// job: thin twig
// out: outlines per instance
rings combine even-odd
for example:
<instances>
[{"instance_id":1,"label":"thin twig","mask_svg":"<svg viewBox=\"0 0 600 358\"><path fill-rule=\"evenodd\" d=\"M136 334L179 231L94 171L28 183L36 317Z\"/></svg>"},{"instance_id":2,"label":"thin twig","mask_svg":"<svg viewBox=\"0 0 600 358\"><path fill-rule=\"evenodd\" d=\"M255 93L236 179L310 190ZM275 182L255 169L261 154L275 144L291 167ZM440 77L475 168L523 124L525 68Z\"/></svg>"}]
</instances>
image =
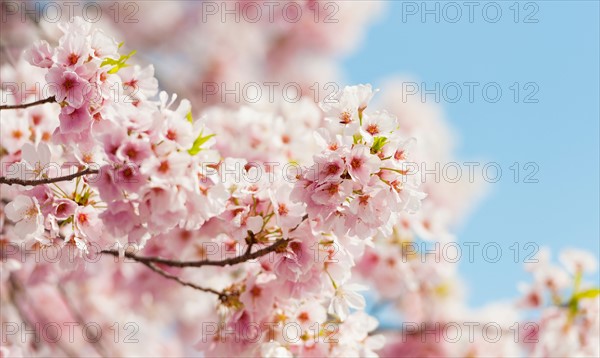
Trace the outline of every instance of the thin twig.
<instances>
[{"instance_id":1,"label":"thin twig","mask_svg":"<svg viewBox=\"0 0 600 358\"><path fill-rule=\"evenodd\" d=\"M55 97L53 96L48 98L47 98L33 102L14 105L0 105L0 110L11 109L22 109L30 107L47 103L52 103L56 102Z\"/></svg>"},{"instance_id":2,"label":"thin twig","mask_svg":"<svg viewBox=\"0 0 600 358\"><path fill-rule=\"evenodd\" d=\"M15 185L32 186L48 184L71 180L82 176L94 174L98 174L100 170L88 168L85 169L76 173L65 176L59 177L28 180L13 178L0 177L0 184Z\"/></svg>"},{"instance_id":3,"label":"thin twig","mask_svg":"<svg viewBox=\"0 0 600 358\"><path fill-rule=\"evenodd\" d=\"M173 280L184 286L190 287L201 291L214 294L218 296L221 301L227 300L227 294L213 289L209 288L202 287L193 283L185 281L180 278L165 271L161 269L154 264L150 262L140 262L144 265L149 268L153 271L168 279Z\"/></svg>"}]
</instances>

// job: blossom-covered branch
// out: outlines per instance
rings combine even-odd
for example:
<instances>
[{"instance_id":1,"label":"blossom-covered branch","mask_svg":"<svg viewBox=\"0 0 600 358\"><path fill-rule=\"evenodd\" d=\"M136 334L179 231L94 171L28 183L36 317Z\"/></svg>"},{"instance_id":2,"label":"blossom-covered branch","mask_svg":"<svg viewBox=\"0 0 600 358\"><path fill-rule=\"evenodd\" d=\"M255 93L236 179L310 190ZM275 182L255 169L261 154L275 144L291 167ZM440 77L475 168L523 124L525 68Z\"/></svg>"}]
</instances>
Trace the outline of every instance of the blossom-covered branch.
<instances>
[{"instance_id":1,"label":"blossom-covered branch","mask_svg":"<svg viewBox=\"0 0 600 358\"><path fill-rule=\"evenodd\" d=\"M149 264L161 264L173 267L191 267L214 266L231 266L259 258L273 252L284 249L289 240L285 239L280 239L268 246L253 252L247 251L242 255L227 259L219 260L208 260L184 261L169 259L158 257L138 256L130 252L125 252L124 256L135 261L148 265ZM101 253L119 257L119 250L102 250Z\"/></svg>"}]
</instances>

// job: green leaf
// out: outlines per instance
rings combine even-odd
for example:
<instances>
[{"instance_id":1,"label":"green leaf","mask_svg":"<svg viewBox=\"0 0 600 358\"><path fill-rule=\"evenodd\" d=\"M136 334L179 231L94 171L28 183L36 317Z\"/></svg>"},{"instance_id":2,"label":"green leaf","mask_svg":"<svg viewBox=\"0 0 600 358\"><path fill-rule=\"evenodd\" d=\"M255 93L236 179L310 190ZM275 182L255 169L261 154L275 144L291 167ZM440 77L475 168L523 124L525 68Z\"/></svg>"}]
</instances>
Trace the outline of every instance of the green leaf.
<instances>
[{"instance_id":1,"label":"green leaf","mask_svg":"<svg viewBox=\"0 0 600 358\"><path fill-rule=\"evenodd\" d=\"M600 295L600 289L598 288L594 288L576 293L573 297L574 300L579 300L585 298L594 298Z\"/></svg>"},{"instance_id":2,"label":"green leaf","mask_svg":"<svg viewBox=\"0 0 600 358\"><path fill-rule=\"evenodd\" d=\"M188 153L193 156L194 155L198 154L202 149L202 145L206 143L209 139L215 136L215 134L208 135L206 136L202 136L202 132L201 132L194 142L192 148L188 150Z\"/></svg>"},{"instance_id":3,"label":"green leaf","mask_svg":"<svg viewBox=\"0 0 600 358\"><path fill-rule=\"evenodd\" d=\"M382 148L387 142L387 138L385 137L375 137L373 144L371 148L371 152L374 154L380 151Z\"/></svg>"},{"instance_id":4,"label":"green leaf","mask_svg":"<svg viewBox=\"0 0 600 358\"><path fill-rule=\"evenodd\" d=\"M186 119L191 123L193 123L193 118L191 110L186 116Z\"/></svg>"},{"instance_id":5,"label":"green leaf","mask_svg":"<svg viewBox=\"0 0 600 358\"><path fill-rule=\"evenodd\" d=\"M117 60L110 58L106 58L102 61L101 66L107 66L105 65L113 66L113 68L107 72L110 74L115 74L122 68L130 66L126 63L136 52L136 50L132 50L129 54L125 55L121 55L119 59Z\"/></svg>"}]
</instances>

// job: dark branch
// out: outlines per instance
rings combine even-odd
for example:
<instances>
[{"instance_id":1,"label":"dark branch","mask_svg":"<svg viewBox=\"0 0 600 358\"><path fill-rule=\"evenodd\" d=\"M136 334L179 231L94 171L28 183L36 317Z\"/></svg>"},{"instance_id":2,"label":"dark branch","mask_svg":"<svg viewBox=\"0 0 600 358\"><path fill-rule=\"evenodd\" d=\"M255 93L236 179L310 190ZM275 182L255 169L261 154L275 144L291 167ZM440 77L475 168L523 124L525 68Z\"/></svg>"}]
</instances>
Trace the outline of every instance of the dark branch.
<instances>
[{"instance_id":1,"label":"dark branch","mask_svg":"<svg viewBox=\"0 0 600 358\"><path fill-rule=\"evenodd\" d=\"M51 97L33 102L20 104L16 105L0 105L0 110L11 109L22 109L30 107L47 103L52 103L56 102L56 101L54 96Z\"/></svg>"},{"instance_id":2,"label":"dark branch","mask_svg":"<svg viewBox=\"0 0 600 358\"><path fill-rule=\"evenodd\" d=\"M182 261L162 258L160 257L136 256L135 254L128 252L123 253L126 257L145 264L149 263L158 264L162 264L173 267L191 267L214 266L227 266L234 265L261 257L275 251L283 249L289 241L289 239L281 239L268 246L254 252L250 252L247 250L243 255L223 260L208 260L186 261ZM101 253L119 257L119 250L102 250Z\"/></svg>"},{"instance_id":3,"label":"dark branch","mask_svg":"<svg viewBox=\"0 0 600 358\"><path fill-rule=\"evenodd\" d=\"M97 174L99 171L95 169L88 168L85 169L76 173L61 177L47 178L28 180L13 178L0 177L0 184L15 185L31 186L48 184L65 181L69 181L78 177L93 174Z\"/></svg>"},{"instance_id":4,"label":"dark branch","mask_svg":"<svg viewBox=\"0 0 600 358\"><path fill-rule=\"evenodd\" d=\"M155 272L168 279L173 280L184 286L190 287L198 290L218 295L221 301L225 301L227 298L227 294L210 288L207 288L196 285L196 284L185 281L180 278L165 271L161 269L154 264L149 262L140 262L150 269Z\"/></svg>"},{"instance_id":5,"label":"dark branch","mask_svg":"<svg viewBox=\"0 0 600 358\"><path fill-rule=\"evenodd\" d=\"M146 264L146 263L161 264L173 267L191 267L214 266L231 266L261 257L275 251L283 250L292 239L279 239L270 245L258 250L254 252L251 252L252 248L256 243L256 238L251 235L248 239L249 245L244 254L236 257L222 260L208 260L186 261L182 261L158 257L138 256L130 252L124 252L124 256L138 262ZM119 250L103 250L99 253L112 255L119 258ZM308 219L308 215L304 215L300 223L290 230L290 233L296 230L301 224L303 222Z\"/></svg>"}]
</instances>

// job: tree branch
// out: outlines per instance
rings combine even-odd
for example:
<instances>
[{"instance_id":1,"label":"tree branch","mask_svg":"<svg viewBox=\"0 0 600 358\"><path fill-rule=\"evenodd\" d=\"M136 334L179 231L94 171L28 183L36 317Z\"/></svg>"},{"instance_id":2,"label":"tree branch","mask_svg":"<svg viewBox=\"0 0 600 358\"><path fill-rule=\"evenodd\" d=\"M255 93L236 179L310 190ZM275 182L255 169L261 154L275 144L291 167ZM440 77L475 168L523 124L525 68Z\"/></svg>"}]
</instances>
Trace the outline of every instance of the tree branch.
<instances>
[{"instance_id":1,"label":"tree branch","mask_svg":"<svg viewBox=\"0 0 600 358\"><path fill-rule=\"evenodd\" d=\"M242 255L224 260L208 260L186 261L182 261L158 257L138 256L130 252L125 252L124 256L138 262L146 264L148 263L161 264L168 266L181 268L186 267L219 266L232 266L244 262L255 259L276 251L284 249L291 240L292 239L280 239L268 246L254 252L250 252L255 243L255 238L251 238L250 240L249 246ZM119 258L119 250L101 250L100 254L108 254ZM290 230L290 233L296 230L304 221L308 219L308 215L304 215L300 223Z\"/></svg>"},{"instance_id":2,"label":"tree branch","mask_svg":"<svg viewBox=\"0 0 600 358\"><path fill-rule=\"evenodd\" d=\"M185 281L180 278L165 271L161 269L154 264L150 262L140 262L150 269L155 272L168 279L174 280L184 286L190 287L204 292L212 293L219 296L220 301L224 301L227 299L228 295L225 293L209 288L202 287L190 282Z\"/></svg>"},{"instance_id":3,"label":"tree branch","mask_svg":"<svg viewBox=\"0 0 600 358\"><path fill-rule=\"evenodd\" d=\"M250 252L247 250L243 255L223 260L208 260L186 261L182 261L158 257L138 256L129 252L124 253L125 257L129 258L141 263L162 264L173 267L191 267L214 266L230 266L258 258L281 249L285 247L290 240L288 239L281 239L268 246L254 252ZM102 250L101 253L119 257L119 250Z\"/></svg>"},{"instance_id":4,"label":"tree branch","mask_svg":"<svg viewBox=\"0 0 600 358\"><path fill-rule=\"evenodd\" d=\"M85 169L76 173L65 176L59 177L28 180L13 178L0 177L0 184L15 185L32 186L48 184L65 181L69 181L75 178L91 174L98 174L100 170L88 168Z\"/></svg>"},{"instance_id":5,"label":"tree branch","mask_svg":"<svg viewBox=\"0 0 600 358\"><path fill-rule=\"evenodd\" d=\"M51 103L56 102L55 97L53 96L51 97L33 102L14 105L0 105L0 110L11 109L22 109L30 107L47 103Z\"/></svg>"}]
</instances>

